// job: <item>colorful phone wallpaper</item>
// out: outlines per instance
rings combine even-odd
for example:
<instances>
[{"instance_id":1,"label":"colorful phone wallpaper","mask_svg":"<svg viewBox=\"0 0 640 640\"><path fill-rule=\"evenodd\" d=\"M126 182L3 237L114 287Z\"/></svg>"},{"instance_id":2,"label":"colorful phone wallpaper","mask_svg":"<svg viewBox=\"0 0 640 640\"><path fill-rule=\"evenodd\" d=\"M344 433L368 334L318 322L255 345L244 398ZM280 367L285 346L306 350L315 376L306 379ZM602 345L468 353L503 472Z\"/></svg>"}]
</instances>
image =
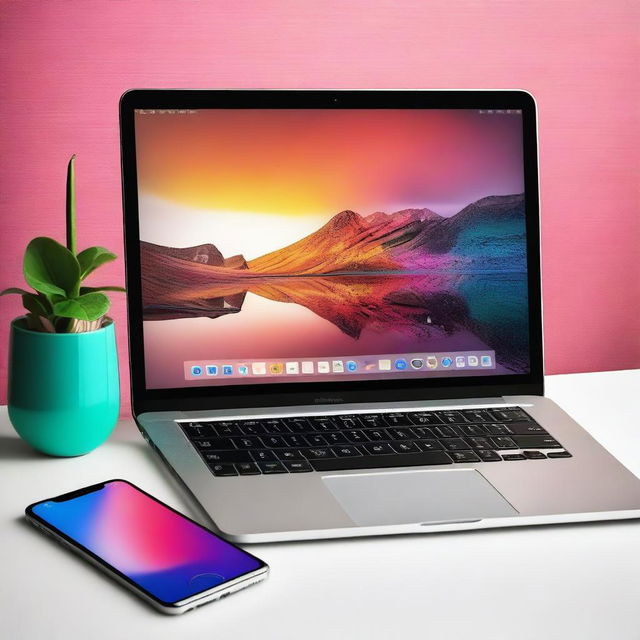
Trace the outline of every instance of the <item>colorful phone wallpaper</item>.
<instances>
[{"instance_id":1,"label":"colorful phone wallpaper","mask_svg":"<svg viewBox=\"0 0 640 640\"><path fill-rule=\"evenodd\" d=\"M167 603L177 602L197 593L259 568L261 562L166 508L125 482L116 481L105 484L103 489L63 502L40 503L33 508L34 513L111 565L160 600Z\"/></svg>"},{"instance_id":2,"label":"colorful phone wallpaper","mask_svg":"<svg viewBox=\"0 0 640 640\"><path fill-rule=\"evenodd\" d=\"M197 384L233 384L239 381L221 377L186 381L184 363L232 360L279 362L290 359L486 350L495 352L496 367L488 371L448 371L450 375L526 373L529 369L522 118L518 111L422 110L221 110L138 110L135 115L146 377L148 388L166 388ZM267 376L250 382L280 382L283 378ZM407 371L402 375L423 376L422 371ZM341 379L332 373L320 377L324 380ZM374 373L374 379L397 374ZM350 379L373 378L355 373Z\"/></svg>"}]
</instances>

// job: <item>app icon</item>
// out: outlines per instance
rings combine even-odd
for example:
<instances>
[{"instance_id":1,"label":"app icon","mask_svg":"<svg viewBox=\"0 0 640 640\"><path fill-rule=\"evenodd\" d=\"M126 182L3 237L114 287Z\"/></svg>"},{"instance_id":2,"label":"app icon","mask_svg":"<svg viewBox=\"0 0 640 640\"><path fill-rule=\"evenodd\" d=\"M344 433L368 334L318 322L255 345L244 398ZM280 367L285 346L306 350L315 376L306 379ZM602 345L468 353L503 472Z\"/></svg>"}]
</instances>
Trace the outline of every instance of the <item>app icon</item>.
<instances>
[{"instance_id":1,"label":"app icon","mask_svg":"<svg viewBox=\"0 0 640 640\"><path fill-rule=\"evenodd\" d=\"M434 356L428 356L426 359L426 363L428 368L434 369L437 367L438 363L437 358Z\"/></svg>"},{"instance_id":2,"label":"app icon","mask_svg":"<svg viewBox=\"0 0 640 640\"><path fill-rule=\"evenodd\" d=\"M469 355L467 358L468 365L474 367L478 366L478 357L474 355Z\"/></svg>"},{"instance_id":3,"label":"app icon","mask_svg":"<svg viewBox=\"0 0 640 640\"><path fill-rule=\"evenodd\" d=\"M410 363L413 369L419 369L423 367L424 363L423 359L417 358L413 358Z\"/></svg>"},{"instance_id":4,"label":"app icon","mask_svg":"<svg viewBox=\"0 0 640 640\"><path fill-rule=\"evenodd\" d=\"M334 373L340 373L344 372L344 364L342 361L338 360L334 360L332 363L332 368Z\"/></svg>"},{"instance_id":5,"label":"app icon","mask_svg":"<svg viewBox=\"0 0 640 640\"><path fill-rule=\"evenodd\" d=\"M223 365L222 370L223 375L233 375L233 366L231 365Z\"/></svg>"},{"instance_id":6,"label":"app icon","mask_svg":"<svg viewBox=\"0 0 640 640\"><path fill-rule=\"evenodd\" d=\"M456 356L455 360L455 364L457 368L464 368L466 365L466 358L463 356Z\"/></svg>"},{"instance_id":7,"label":"app icon","mask_svg":"<svg viewBox=\"0 0 640 640\"><path fill-rule=\"evenodd\" d=\"M406 360L402 359L399 359L395 360L394 365L397 370L404 370L407 368L407 364Z\"/></svg>"},{"instance_id":8,"label":"app icon","mask_svg":"<svg viewBox=\"0 0 640 640\"><path fill-rule=\"evenodd\" d=\"M492 365L492 359L490 355L485 355L481 356L481 366L486 367L491 367Z\"/></svg>"},{"instance_id":9,"label":"app icon","mask_svg":"<svg viewBox=\"0 0 640 640\"><path fill-rule=\"evenodd\" d=\"M297 362L287 362L285 366L286 367L285 369L287 374L299 374L299 363Z\"/></svg>"},{"instance_id":10,"label":"app icon","mask_svg":"<svg viewBox=\"0 0 640 640\"><path fill-rule=\"evenodd\" d=\"M206 365L205 369L207 377L208 376L214 376L218 375L218 366L216 365Z\"/></svg>"},{"instance_id":11,"label":"app icon","mask_svg":"<svg viewBox=\"0 0 640 640\"><path fill-rule=\"evenodd\" d=\"M352 372L356 371L357 367L357 363L354 361L347 361L346 366L346 367L348 371Z\"/></svg>"},{"instance_id":12,"label":"app icon","mask_svg":"<svg viewBox=\"0 0 640 640\"><path fill-rule=\"evenodd\" d=\"M447 356L443 357L442 356L441 362L442 366L447 368L451 366L452 362L453 362L451 358Z\"/></svg>"},{"instance_id":13,"label":"app icon","mask_svg":"<svg viewBox=\"0 0 640 640\"><path fill-rule=\"evenodd\" d=\"M301 368L302 374L313 374L314 372L314 363L311 361L303 361L301 364Z\"/></svg>"},{"instance_id":14,"label":"app icon","mask_svg":"<svg viewBox=\"0 0 640 640\"><path fill-rule=\"evenodd\" d=\"M249 367L246 365L239 365L238 367L238 371L239 375L245 376L248 375L249 371Z\"/></svg>"},{"instance_id":15,"label":"app icon","mask_svg":"<svg viewBox=\"0 0 640 640\"><path fill-rule=\"evenodd\" d=\"M254 362L256 363L252 363L252 373L255 375L265 375L266 373L266 363L262 362Z\"/></svg>"},{"instance_id":16,"label":"app icon","mask_svg":"<svg viewBox=\"0 0 640 640\"><path fill-rule=\"evenodd\" d=\"M383 371L387 371L391 370L391 360L387 359L382 359L378 361L379 370Z\"/></svg>"},{"instance_id":17,"label":"app icon","mask_svg":"<svg viewBox=\"0 0 640 640\"><path fill-rule=\"evenodd\" d=\"M269 368L269 373L275 375L279 375L283 373L284 369L284 365L281 363L270 363Z\"/></svg>"},{"instance_id":18,"label":"app icon","mask_svg":"<svg viewBox=\"0 0 640 640\"><path fill-rule=\"evenodd\" d=\"M191 367L191 375L194 376L201 376L203 371L201 366L199 365L195 365Z\"/></svg>"},{"instance_id":19,"label":"app icon","mask_svg":"<svg viewBox=\"0 0 640 640\"><path fill-rule=\"evenodd\" d=\"M325 374L330 372L330 363L327 361L321 361L317 363L317 367L318 373L322 373Z\"/></svg>"}]
</instances>

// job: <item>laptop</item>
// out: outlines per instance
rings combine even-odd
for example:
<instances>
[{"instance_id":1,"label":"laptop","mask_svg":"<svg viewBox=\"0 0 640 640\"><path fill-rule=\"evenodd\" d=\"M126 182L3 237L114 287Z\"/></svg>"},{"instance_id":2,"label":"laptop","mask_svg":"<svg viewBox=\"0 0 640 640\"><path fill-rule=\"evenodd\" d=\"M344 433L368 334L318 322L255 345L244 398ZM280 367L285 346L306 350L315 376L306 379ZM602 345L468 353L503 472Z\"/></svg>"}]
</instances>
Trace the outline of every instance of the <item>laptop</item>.
<instances>
[{"instance_id":1,"label":"laptop","mask_svg":"<svg viewBox=\"0 0 640 640\"><path fill-rule=\"evenodd\" d=\"M121 98L120 115L133 414L143 436L223 536L240 543L458 530L639 517L640 481L543 393L543 371L536 112L534 97L523 91L451 91L131 90Z\"/></svg>"}]
</instances>

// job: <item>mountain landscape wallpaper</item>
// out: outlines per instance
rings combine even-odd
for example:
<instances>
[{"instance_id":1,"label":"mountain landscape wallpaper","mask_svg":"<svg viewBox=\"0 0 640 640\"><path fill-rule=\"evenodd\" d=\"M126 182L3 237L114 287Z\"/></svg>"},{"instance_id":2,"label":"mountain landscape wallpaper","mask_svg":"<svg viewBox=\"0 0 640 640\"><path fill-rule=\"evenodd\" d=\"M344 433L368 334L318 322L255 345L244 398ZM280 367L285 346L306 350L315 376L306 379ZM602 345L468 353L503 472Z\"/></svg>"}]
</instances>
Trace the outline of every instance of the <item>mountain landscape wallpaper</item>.
<instances>
[{"instance_id":1,"label":"mountain landscape wallpaper","mask_svg":"<svg viewBox=\"0 0 640 640\"><path fill-rule=\"evenodd\" d=\"M184 361L271 360L482 350L494 350L497 366L491 373L520 373L528 371L526 247L522 163L522 123L519 114L483 114L474 110L410 111L253 110L249 111L200 110L189 113L162 112L136 114L136 135L140 200L140 248L147 385L152 388L185 386Z\"/></svg>"}]
</instances>

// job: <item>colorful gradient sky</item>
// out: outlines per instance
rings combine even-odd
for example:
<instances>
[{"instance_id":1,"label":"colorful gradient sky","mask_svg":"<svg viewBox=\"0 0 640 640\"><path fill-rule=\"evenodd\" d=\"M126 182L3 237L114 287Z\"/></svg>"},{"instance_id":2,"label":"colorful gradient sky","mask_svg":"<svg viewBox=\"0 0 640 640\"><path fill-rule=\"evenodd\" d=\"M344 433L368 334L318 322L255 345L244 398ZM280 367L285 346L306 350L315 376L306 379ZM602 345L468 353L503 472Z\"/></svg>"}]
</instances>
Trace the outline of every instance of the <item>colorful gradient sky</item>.
<instances>
[{"instance_id":1,"label":"colorful gradient sky","mask_svg":"<svg viewBox=\"0 0 640 640\"><path fill-rule=\"evenodd\" d=\"M283 216L331 216L347 208L366 215L379 210L390 212L408 207L428 207L443 215L451 215L467 204L487 195L518 193L523 191L521 117L514 114L483 114L470 110L201 110L191 114L136 114L136 138L140 192L195 209Z\"/></svg>"}]
</instances>

